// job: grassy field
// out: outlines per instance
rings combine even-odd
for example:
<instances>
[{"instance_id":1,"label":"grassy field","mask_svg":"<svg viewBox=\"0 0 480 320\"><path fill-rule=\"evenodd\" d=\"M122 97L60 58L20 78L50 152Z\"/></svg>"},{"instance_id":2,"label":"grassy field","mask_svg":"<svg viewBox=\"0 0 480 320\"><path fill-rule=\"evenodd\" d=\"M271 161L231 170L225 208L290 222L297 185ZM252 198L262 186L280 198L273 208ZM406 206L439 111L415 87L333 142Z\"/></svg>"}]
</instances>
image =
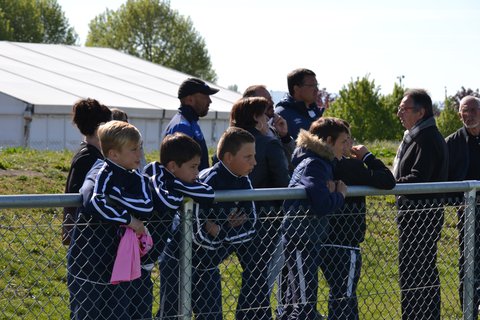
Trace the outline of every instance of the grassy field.
<instances>
[{"instance_id":1,"label":"grassy field","mask_svg":"<svg viewBox=\"0 0 480 320\"><path fill-rule=\"evenodd\" d=\"M66 285L66 249L61 243L61 208L45 209L1 209L0 217L0 319L53 319L68 318L68 293ZM362 319L400 319L400 314L397 263L397 234L393 196L367 198L369 205L367 239L362 246L363 254L363 270L358 292ZM67 152L34 151L17 148L0 149L0 195L23 194L50 194L63 193L66 176L73 153ZM457 233L455 229L456 218L454 208L448 208L439 251L439 263L442 285L442 319L461 319L461 314L457 291ZM240 283L240 267L234 256L222 265L222 277L224 293L224 310L226 319L234 319L234 311ZM376 142L366 145L384 162L391 167L397 143ZM327 286L320 273L320 284L318 308L323 314L327 314L327 303L328 295ZM158 160L158 153L147 154L147 161ZM276 306L276 301L272 297L272 305Z\"/></svg>"}]
</instances>

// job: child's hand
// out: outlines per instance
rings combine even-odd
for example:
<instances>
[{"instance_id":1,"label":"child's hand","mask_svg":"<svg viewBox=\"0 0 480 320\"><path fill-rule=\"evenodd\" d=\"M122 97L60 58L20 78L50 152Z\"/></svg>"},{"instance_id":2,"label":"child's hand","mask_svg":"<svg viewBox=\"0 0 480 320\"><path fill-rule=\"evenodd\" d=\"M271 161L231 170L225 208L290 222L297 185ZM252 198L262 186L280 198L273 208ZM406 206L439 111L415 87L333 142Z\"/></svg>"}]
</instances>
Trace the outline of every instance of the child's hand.
<instances>
[{"instance_id":1,"label":"child's hand","mask_svg":"<svg viewBox=\"0 0 480 320\"><path fill-rule=\"evenodd\" d=\"M351 148L351 154L353 158L356 158L361 160L369 151L368 150L364 145L356 145Z\"/></svg>"},{"instance_id":2,"label":"child's hand","mask_svg":"<svg viewBox=\"0 0 480 320\"><path fill-rule=\"evenodd\" d=\"M215 238L216 237L217 237L220 232L220 226L216 224L210 220L207 220L205 224L205 228L208 234Z\"/></svg>"},{"instance_id":3,"label":"child's hand","mask_svg":"<svg viewBox=\"0 0 480 320\"><path fill-rule=\"evenodd\" d=\"M328 180L326 183L328 189L330 193L335 192L336 186L335 182L332 180Z\"/></svg>"},{"instance_id":4,"label":"child's hand","mask_svg":"<svg viewBox=\"0 0 480 320\"><path fill-rule=\"evenodd\" d=\"M137 235L141 235L147 232L142 221L137 219L133 217L131 217L131 221L129 225L128 226L134 230Z\"/></svg>"},{"instance_id":5,"label":"child's hand","mask_svg":"<svg viewBox=\"0 0 480 320\"><path fill-rule=\"evenodd\" d=\"M247 220L247 216L243 211L236 209L235 209L231 211L227 218L227 223L228 221L229 226L233 228L238 227L244 224Z\"/></svg>"},{"instance_id":6,"label":"child's hand","mask_svg":"<svg viewBox=\"0 0 480 320\"><path fill-rule=\"evenodd\" d=\"M342 194L344 198L346 197L347 187L343 181L341 180L339 180L335 182L335 191L342 193Z\"/></svg>"}]
</instances>

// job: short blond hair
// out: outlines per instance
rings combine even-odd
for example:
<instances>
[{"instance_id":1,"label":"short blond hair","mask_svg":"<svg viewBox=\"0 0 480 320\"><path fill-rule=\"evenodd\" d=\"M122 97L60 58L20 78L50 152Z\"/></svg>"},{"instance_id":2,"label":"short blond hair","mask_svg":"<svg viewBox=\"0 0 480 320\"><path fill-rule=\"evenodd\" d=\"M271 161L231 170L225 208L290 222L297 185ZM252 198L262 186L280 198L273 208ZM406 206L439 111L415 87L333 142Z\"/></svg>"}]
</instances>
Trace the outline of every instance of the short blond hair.
<instances>
[{"instance_id":1,"label":"short blond hair","mask_svg":"<svg viewBox=\"0 0 480 320\"><path fill-rule=\"evenodd\" d=\"M134 126L126 122L113 120L103 124L99 127L97 132L103 154L106 156L111 149L120 150L124 146L129 143L140 143L141 139L141 135L138 129Z\"/></svg>"}]
</instances>

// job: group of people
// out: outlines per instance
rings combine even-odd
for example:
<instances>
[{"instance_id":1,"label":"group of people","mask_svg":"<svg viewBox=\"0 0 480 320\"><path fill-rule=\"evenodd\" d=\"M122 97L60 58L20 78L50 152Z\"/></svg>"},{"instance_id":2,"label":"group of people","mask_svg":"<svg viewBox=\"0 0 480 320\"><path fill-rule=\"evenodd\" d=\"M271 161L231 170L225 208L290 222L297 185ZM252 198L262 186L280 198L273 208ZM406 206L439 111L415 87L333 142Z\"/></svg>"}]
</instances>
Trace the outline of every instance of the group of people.
<instances>
[{"instance_id":1,"label":"group of people","mask_svg":"<svg viewBox=\"0 0 480 320\"><path fill-rule=\"evenodd\" d=\"M232 107L229 127L220 138L213 159L209 159L207 146L198 119L207 115L212 96L219 91L197 78L186 79L179 88L180 109L167 126L161 145L159 161L143 165L141 135L124 113L112 120L112 110L93 99L80 100L73 107L73 121L86 138L73 159L65 192L80 192L84 198L81 208L65 208L64 243L68 245L68 279L71 319L147 319L153 316L153 287L151 272L157 262L160 270L160 306L155 315L163 320L180 316L180 224L181 214L179 210L185 196L195 200L192 257L192 310L196 319L223 319L220 264L235 252L242 269L241 283L236 312L236 319L273 319L270 298L276 281L278 298L277 319L323 319L317 309L318 271L321 270L330 288L328 311L328 319L359 319L356 291L362 263L360 245L366 236L366 197L346 197L347 186L360 185L389 189L400 183L479 179L480 173L475 164L479 154L480 101L472 96L462 100L459 112L465 127L447 139L448 147L435 125L431 99L424 90L415 89L407 91L398 109L398 115L406 131L395 159L393 173L363 145L353 146L348 121L322 116L323 110L317 107L318 84L315 73L307 69L296 69L287 75L288 93L275 107L269 92L264 85L251 85ZM437 194L401 196L397 197L399 237L399 265L403 319L440 319L440 291L436 259L436 248L443 222L443 211ZM111 284L112 272L126 228L130 228L139 236L150 235L154 246L140 259L138 276L116 284ZM215 190L304 187L308 198L295 200L215 202Z\"/></svg>"}]
</instances>

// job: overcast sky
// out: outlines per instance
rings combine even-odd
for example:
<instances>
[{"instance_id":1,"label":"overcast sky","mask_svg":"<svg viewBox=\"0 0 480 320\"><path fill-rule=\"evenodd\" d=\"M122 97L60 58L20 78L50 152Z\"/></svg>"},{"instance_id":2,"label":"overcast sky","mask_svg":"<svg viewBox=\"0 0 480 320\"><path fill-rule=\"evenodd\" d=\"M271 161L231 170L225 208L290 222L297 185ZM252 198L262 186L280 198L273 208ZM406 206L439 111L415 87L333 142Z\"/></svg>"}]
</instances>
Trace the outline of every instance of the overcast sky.
<instances>
[{"instance_id":1,"label":"overcast sky","mask_svg":"<svg viewBox=\"0 0 480 320\"><path fill-rule=\"evenodd\" d=\"M170 6L181 14L190 17L196 29L205 40L213 66L218 76L218 84L225 87L236 84L241 92L250 84L265 84L271 90L287 91L286 74L299 66L314 70L321 86L332 92L337 92L352 79L369 74L384 94L391 93L394 82L403 76L403 84L407 87L421 87L427 89L435 101L443 100L446 90L450 96L463 86L475 89L480 87L480 0L406 0L400 1L378 0L271 0L244 0L240 1L220 0L170 0ZM88 31L88 22L107 8L117 10L126 0L57 0L72 25L80 36L80 43L84 44Z\"/></svg>"}]
</instances>

